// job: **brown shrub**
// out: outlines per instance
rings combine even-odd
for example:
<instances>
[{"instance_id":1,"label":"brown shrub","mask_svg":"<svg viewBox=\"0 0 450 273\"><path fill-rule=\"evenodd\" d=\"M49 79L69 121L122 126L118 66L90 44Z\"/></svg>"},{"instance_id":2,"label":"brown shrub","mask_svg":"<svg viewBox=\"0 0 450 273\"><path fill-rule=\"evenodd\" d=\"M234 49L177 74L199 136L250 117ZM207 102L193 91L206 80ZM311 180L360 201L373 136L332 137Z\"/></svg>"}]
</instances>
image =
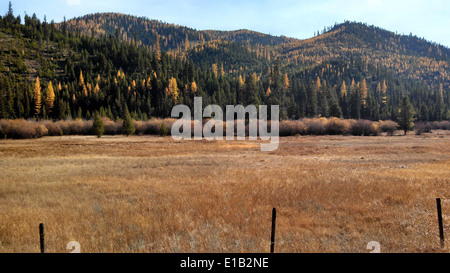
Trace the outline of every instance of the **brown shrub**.
<instances>
[{"instance_id":1,"label":"brown shrub","mask_svg":"<svg viewBox=\"0 0 450 273\"><path fill-rule=\"evenodd\" d=\"M64 135L90 135L91 133L93 121L87 121L79 119L74 120L58 121L57 124L59 126L62 131Z\"/></svg>"},{"instance_id":2,"label":"brown shrub","mask_svg":"<svg viewBox=\"0 0 450 273\"><path fill-rule=\"evenodd\" d=\"M60 124L50 121L43 121L39 123L44 126L45 126L48 132L48 134L46 135L53 136L58 136L62 134L62 130L59 125Z\"/></svg>"},{"instance_id":3,"label":"brown shrub","mask_svg":"<svg viewBox=\"0 0 450 273\"><path fill-rule=\"evenodd\" d=\"M24 120L25 119L18 119L14 120L3 120L1 124L2 124L2 138L17 138L22 139L31 138L35 138L44 136L48 134L48 131L46 127L36 122Z\"/></svg>"},{"instance_id":4,"label":"brown shrub","mask_svg":"<svg viewBox=\"0 0 450 273\"><path fill-rule=\"evenodd\" d=\"M415 134L417 135L421 135L423 133L427 133L431 132L432 127L430 123L426 122L417 122L414 127Z\"/></svg>"},{"instance_id":5,"label":"brown shrub","mask_svg":"<svg viewBox=\"0 0 450 273\"><path fill-rule=\"evenodd\" d=\"M6 127L7 121L2 119L0 121L0 138L4 139L3 138L5 137L4 133L4 129L3 129L4 127L6 131Z\"/></svg>"},{"instance_id":6,"label":"brown shrub","mask_svg":"<svg viewBox=\"0 0 450 273\"><path fill-rule=\"evenodd\" d=\"M351 121L351 128L350 130L352 135L359 136L363 135L364 136L378 135L379 133L378 128L376 128L372 122L368 120L356 120Z\"/></svg>"},{"instance_id":7,"label":"brown shrub","mask_svg":"<svg viewBox=\"0 0 450 273\"><path fill-rule=\"evenodd\" d=\"M350 122L347 120L340 119L335 117L328 119L326 124L325 126L326 134L333 135L344 135L350 133Z\"/></svg>"},{"instance_id":8,"label":"brown shrub","mask_svg":"<svg viewBox=\"0 0 450 273\"><path fill-rule=\"evenodd\" d=\"M398 127L398 124L395 122L391 120L388 120L384 121L380 121L379 123L379 127L381 131L382 132L386 132L387 134L392 136L394 134Z\"/></svg>"},{"instance_id":9,"label":"brown shrub","mask_svg":"<svg viewBox=\"0 0 450 273\"><path fill-rule=\"evenodd\" d=\"M103 117L102 120L104 124L104 130L105 128L104 134L107 135L120 135L122 131L122 122L120 121L115 122L108 118L107 117Z\"/></svg>"},{"instance_id":10,"label":"brown shrub","mask_svg":"<svg viewBox=\"0 0 450 273\"><path fill-rule=\"evenodd\" d=\"M450 130L450 121L435 121L435 122L430 123L431 129L435 129L435 130L439 129L446 130Z\"/></svg>"},{"instance_id":11,"label":"brown shrub","mask_svg":"<svg viewBox=\"0 0 450 273\"><path fill-rule=\"evenodd\" d=\"M302 135L306 134L306 132L307 128L304 122L300 120L284 120L280 122L279 126L279 132L280 136L289 136Z\"/></svg>"},{"instance_id":12,"label":"brown shrub","mask_svg":"<svg viewBox=\"0 0 450 273\"><path fill-rule=\"evenodd\" d=\"M441 129L446 130L450 130L450 121L442 121L440 122L441 128Z\"/></svg>"},{"instance_id":13,"label":"brown shrub","mask_svg":"<svg viewBox=\"0 0 450 273\"><path fill-rule=\"evenodd\" d=\"M159 129L161 125L162 121L161 119L157 119L153 118L145 122L141 125L139 129L137 127L136 132L136 133L140 135L155 135L159 134Z\"/></svg>"},{"instance_id":14,"label":"brown shrub","mask_svg":"<svg viewBox=\"0 0 450 273\"><path fill-rule=\"evenodd\" d=\"M165 119L153 118L149 120L144 122L135 122L136 128L136 134L141 135L159 135L160 133L161 124L164 122L165 125L169 135L170 135L172 125L176 122L177 119L169 118ZM193 122L191 122L192 126L191 130L193 135Z\"/></svg>"},{"instance_id":15,"label":"brown shrub","mask_svg":"<svg viewBox=\"0 0 450 273\"><path fill-rule=\"evenodd\" d=\"M305 123L306 127L306 133L310 135L324 135L326 132L326 127L325 129L326 123L327 123L326 118L322 118L316 119L318 118L313 119L307 118L302 120Z\"/></svg>"},{"instance_id":16,"label":"brown shrub","mask_svg":"<svg viewBox=\"0 0 450 273\"><path fill-rule=\"evenodd\" d=\"M135 127L135 133L138 135L142 135L141 130L142 132L141 127L142 127L144 122L143 121L139 121L133 120L133 123Z\"/></svg>"}]
</instances>

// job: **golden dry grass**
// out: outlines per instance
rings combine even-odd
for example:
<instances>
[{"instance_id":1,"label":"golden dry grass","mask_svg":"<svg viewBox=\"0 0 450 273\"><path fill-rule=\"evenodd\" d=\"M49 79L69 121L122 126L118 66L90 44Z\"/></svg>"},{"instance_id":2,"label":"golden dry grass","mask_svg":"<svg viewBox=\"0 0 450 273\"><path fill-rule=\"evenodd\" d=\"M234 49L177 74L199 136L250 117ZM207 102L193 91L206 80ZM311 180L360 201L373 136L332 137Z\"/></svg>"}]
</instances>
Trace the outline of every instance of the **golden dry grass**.
<instances>
[{"instance_id":1,"label":"golden dry grass","mask_svg":"<svg viewBox=\"0 0 450 273\"><path fill-rule=\"evenodd\" d=\"M38 224L43 221L46 227L46 244L48 252L68 252L65 245L72 240L80 242L82 252L269 252L270 246L271 208L278 207L276 252L368 252L365 247L369 241L380 241L382 252L440 252L435 197L450 197L450 136L447 131L431 134L387 137L315 136L281 138L280 149L269 153L260 152L259 142L245 141L189 141L175 142L169 137L85 137L48 137L36 140L12 140L0 141L0 252L39 252ZM450 235L450 201L444 201L443 208L446 234Z\"/></svg>"}]
</instances>

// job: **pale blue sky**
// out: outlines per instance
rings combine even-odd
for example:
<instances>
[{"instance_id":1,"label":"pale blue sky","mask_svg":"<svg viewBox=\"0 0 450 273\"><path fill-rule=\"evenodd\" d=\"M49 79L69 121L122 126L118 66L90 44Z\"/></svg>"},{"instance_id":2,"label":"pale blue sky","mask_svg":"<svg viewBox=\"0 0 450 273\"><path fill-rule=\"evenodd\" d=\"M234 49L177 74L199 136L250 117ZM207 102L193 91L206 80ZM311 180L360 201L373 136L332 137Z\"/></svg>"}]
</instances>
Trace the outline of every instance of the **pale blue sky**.
<instances>
[{"instance_id":1,"label":"pale blue sky","mask_svg":"<svg viewBox=\"0 0 450 273\"><path fill-rule=\"evenodd\" d=\"M346 20L362 22L381 27L398 33L413 34L444 45L450 48L450 1L446 0L311 0L283 0L279 1L257 0L222 0L218 1L206 0L167 0L163 1L149 0L128 0L124 1L110 0L89 1L85 0L12 0L14 13L23 16L25 11L30 15L34 13L41 19L46 15L48 21L54 20L60 23L65 15L67 19L97 12L117 12L150 18L195 28L199 30L210 29L225 30L248 29L275 35L283 35L302 39L312 37L315 31L322 30L324 26L331 26L336 22L340 23ZM2 0L4 15L7 11L8 1Z\"/></svg>"}]
</instances>

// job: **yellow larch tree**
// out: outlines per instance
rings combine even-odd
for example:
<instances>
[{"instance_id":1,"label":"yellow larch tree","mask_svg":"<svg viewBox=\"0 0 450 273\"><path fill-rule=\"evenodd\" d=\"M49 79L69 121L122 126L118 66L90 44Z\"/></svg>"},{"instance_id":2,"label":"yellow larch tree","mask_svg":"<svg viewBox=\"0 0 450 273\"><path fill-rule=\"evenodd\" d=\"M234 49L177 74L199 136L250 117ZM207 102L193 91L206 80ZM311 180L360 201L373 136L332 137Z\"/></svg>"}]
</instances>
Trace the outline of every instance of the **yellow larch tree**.
<instances>
[{"instance_id":1,"label":"yellow larch tree","mask_svg":"<svg viewBox=\"0 0 450 273\"><path fill-rule=\"evenodd\" d=\"M239 75L238 81L239 89L242 90L244 86L244 81L241 75Z\"/></svg>"},{"instance_id":2,"label":"yellow larch tree","mask_svg":"<svg viewBox=\"0 0 450 273\"><path fill-rule=\"evenodd\" d=\"M221 76L224 76L225 74L224 67L223 66L223 62L221 65L220 72Z\"/></svg>"},{"instance_id":3,"label":"yellow larch tree","mask_svg":"<svg viewBox=\"0 0 450 273\"><path fill-rule=\"evenodd\" d=\"M321 89L322 85L321 82L320 77L317 77L316 86L316 90L319 94L320 93L322 88Z\"/></svg>"},{"instance_id":4,"label":"yellow larch tree","mask_svg":"<svg viewBox=\"0 0 450 273\"><path fill-rule=\"evenodd\" d=\"M195 81L194 80L191 84L191 92L192 94L196 94L196 93L198 89L197 85Z\"/></svg>"},{"instance_id":5,"label":"yellow larch tree","mask_svg":"<svg viewBox=\"0 0 450 273\"><path fill-rule=\"evenodd\" d=\"M39 115L41 111L41 88L40 84L39 77L37 77L35 82L34 91L34 96L35 108L34 106L35 114L38 115Z\"/></svg>"},{"instance_id":6,"label":"yellow larch tree","mask_svg":"<svg viewBox=\"0 0 450 273\"><path fill-rule=\"evenodd\" d=\"M216 63L215 63L213 64L212 65L212 71L217 78L218 75L218 67Z\"/></svg>"},{"instance_id":7,"label":"yellow larch tree","mask_svg":"<svg viewBox=\"0 0 450 273\"><path fill-rule=\"evenodd\" d=\"M188 34L186 34L186 36L184 44L184 49L186 53L189 49L190 45L189 46L189 41Z\"/></svg>"},{"instance_id":8,"label":"yellow larch tree","mask_svg":"<svg viewBox=\"0 0 450 273\"><path fill-rule=\"evenodd\" d=\"M79 86L82 87L84 86L84 79L81 69L80 71L79 82Z\"/></svg>"},{"instance_id":9,"label":"yellow larch tree","mask_svg":"<svg viewBox=\"0 0 450 273\"><path fill-rule=\"evenodd\" d=\"M155 44L153 52L154 51L155 58L158 60L160 60L161 53L160 46L160 39L158 34L157 37L156 42Z\"/></svg>"},{"instance_id":10,"label":"yellow larch tree","mask_svg":"<svg viewBox=\"0 0 450 273\"><path fill-rule=\"evenodd\" d=\"M172 98L175 104L178 102L178 98L179 94L178 91L179 91L176 79L172 77L169 82L168 91L167 90L168 95Z\"/></svg>"},{"instance_id":11,"label":"yellow larch tree","mask_svg":"<svg viewBox=\"0 0 450 273\"><path fill-rule=\"evenodd\" d=\"M53 86L51 81L50 81L47 89L46 100L46 105L48 113L50 113L52 110L54 106L55 95Z\"/></svg>"},{"instance_id":12,"label":"yellow larch tree","mask_svg":"<svg viewBox=\"0 0 450 273\"><path fill-rule=\"evenodd\" d=\"M289 80L287 73L285 73L284 78L284 85L285 89L288 89L290 85Z\"/></svg>"},{"instance_id":13,"label":"yellow larch tree","mask_svg":"<svg viewBox=\"0 0 450 273\"><path fill-rule=\"evenodd\" d=\"M362 103L365 107L366 106L368 93L368 89L367 86L366 81L364 78L362 82L360 85L360 92Z\"/></svg>"},{"instance_id":14,"label":"yellow larch tree","mask_svg":"<svg viewBox=\"0 0 450 273\"><path fill-rule=\"evenodd\" d=\"M347 96L347 88L344 80L341 86L340 93L341 97L343 97Z\"/></svg>"},{"instance_id":15,"label":"yellow larch tree","mask_svg":"<svg viewBox=\"0 0 450 273\"><path fill-rule=\"evenodd\" d=\"M87 97L88 95L88 91L86 85L83 85L83 93L84 97Z\"/></svg>"},{"instance_id":16,"label":"yellow larch tree","mask_svg":"<svg viewBox=\"0 0 450 273\"><path fill-rule=\"evenodd\" d=\"M94 88L94 93L97 94L100 92L100 88L98 82L97 82L95 87Z\"/></svg>"}]
</instances>

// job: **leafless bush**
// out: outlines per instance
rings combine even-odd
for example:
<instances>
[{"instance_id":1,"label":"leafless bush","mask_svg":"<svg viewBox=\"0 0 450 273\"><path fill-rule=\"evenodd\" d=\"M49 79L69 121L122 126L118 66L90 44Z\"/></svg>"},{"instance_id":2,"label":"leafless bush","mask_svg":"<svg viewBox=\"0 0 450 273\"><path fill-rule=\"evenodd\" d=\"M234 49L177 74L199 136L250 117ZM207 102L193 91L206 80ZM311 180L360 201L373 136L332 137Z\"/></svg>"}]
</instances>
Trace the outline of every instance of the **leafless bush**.
<instances>
[{"instance_id":1,"label":"leafless bush","mask_svg":"<svg viewBox=\"0 0 450 273\"><path fill-rule=\"evenodd\" d=\"M29 121L22 119L17 119L15 120L2 120L1 125L2 129L1 130L3 138L18 138L22 139L29 138L36 138L44 136L48 134L47 128L43 125L35 122Z\"/></svg>"},{"instance_id":2,"label":"leafless bush","mask_svg":"<svg viewBox=\"0 0 450 273\"><path fill-rule=\"evenodd\" d=\"M445 130L450 130L450 121L435 121L430 124L431 128L431 129L438 130L438 129Z\"/></svg>"},{"instance_id":3,"label":"leafless bush","mask_svg":"<svg viewBox=\"0 0 450 273\"><path fill-rule=\"evenodd\" d=\"M5 137L4 132L5 129L6 131L6 127L7 121L2 119L1 121L0 119L0 137L3 138Z\"/></svg>"},{"instance_id":4,"label":"leafless bush","mask_svg":"<svg viewBox=\"0 0 450 273\"><path fill-rule=\"evenodd\" d=\"M365 136L378 135L379 133L378 128L376 128L372 122L368 120L357 120L351 122L351 134L357 136Z\"/></svg>"},{"instance_id":5,"label":"leafless bush","mask_svg":"<svg viewBox=\"0 0 450 273\"><path fill-rule=\"evenodd\" d=\"M60 128L59 124L51 121L43 121L39 123L44 126L45 126L48 132L48 134L46 135L53 136L57 136L62 134L63 133L61 128Z\"/></svg>"},{"instance_id":6,"label":"leafless bush","mask_svg":"<svg viewBox=\"0 0 450 273\"><path fill-rule=\"evenodd\" d=\"M414 130L416 135L421 135L423 133L427 133L431 132L432 127L430 123L426 122L417 122L415 125Z\"/></svg>"},{"instance_id":7,"label":"leafless bush","mask_svg":"<svg viewBox=\"0 0 450 273\"><path fill-rule=\"evenodd\" d=\"M36 134L35 138L36 137L38 138L48 135L48 130L45 126L41 124L37 124L35 128Z\"/></svg>"},{"instance_id":8,"label":"leafless bush","mask_svg":"<svg viewBox=\"0 0 450 273\"><path fill-rule=\"evenodd\" d=\"M159 134L159 129L161 125L162 121L161 119L150 119L142 124L139 129L136 130L136 133L140 135L155 135Z\"/></svg>"},{"instance_id":9,"label":"leafless bush","mask_svg":"<svg viewBox=\"0 0 450 273\"><path fill-rule=\"evenodd\" d=\"M298 120L285 120L280 122L280 126L279 131L280 136L293 136L299 134L305 134L306 130L306 126L302 121Z\"/></svg>"},{"instance_id":10,"label":"leafless bush","mask_svg":"<svg viewBox=\"0 0 450 273\"><path fill-rule=\"evenodd\" d=\"M394 134L398 127L398 125L396 122L389 120L385 120L387 121L380 121L379 123L379 127L381 131L387 133L387 134L392 136Z\"/></svg>"},{"instance_id":11,"label":"leafless bush","mask_svg":"<svg viewBox=\"0 0 450 273\"><path fill-rule=\"evenodd\" d=\"M104 130L105 128L104 134L107 135L117 135L121 134L122 130L122 122L118 121L116 122L106 117L103 117L102 120L104 124Z\"/></svg>"},{"instance_id":12,"label":"leafless bush","mask_svg":"<svg viewBox=\"0 0 450 273\"><path fill-rule=\"evenodd\" d=\"M74 120L58 121L57 124L60 128L62 131L64 135L90 135L91 133L93 121L87 121L79 119Z\"/></svg>"},{"instance_id":13,"label":"leafless bush","mask_svg":"<svg viewBox=\"0 0 450 273\"><path fill-rule=\"evenodd\" d=\"M325 125L325 129L327 134L332 135L344 135L349 133L350 131L350 122L347 120L340 119L335 117L328 119Z\"/></svg>"},{"instance_id":14,"label":"leafless bush","mask_svg":"<svg viewBox=\"0 0 450 273\"><path fill-rule=\"evenodd\" d=\"M313 119L305 118L307 119L303 119L303 121L305 124L307 129L306 133L312 135L324 135L326 132L326 118Z\"/></svg>"},{"instance_id":15,"label":"leafless bush","mask_svg":"<svg viewBox=\"0 0 450 273\"><path fill-rule=\"evenodd\" d=\"M446 130L450 130L450 121L442 121L440 122L441 128L441 129Z\"/></svg>"}]
</instances>

